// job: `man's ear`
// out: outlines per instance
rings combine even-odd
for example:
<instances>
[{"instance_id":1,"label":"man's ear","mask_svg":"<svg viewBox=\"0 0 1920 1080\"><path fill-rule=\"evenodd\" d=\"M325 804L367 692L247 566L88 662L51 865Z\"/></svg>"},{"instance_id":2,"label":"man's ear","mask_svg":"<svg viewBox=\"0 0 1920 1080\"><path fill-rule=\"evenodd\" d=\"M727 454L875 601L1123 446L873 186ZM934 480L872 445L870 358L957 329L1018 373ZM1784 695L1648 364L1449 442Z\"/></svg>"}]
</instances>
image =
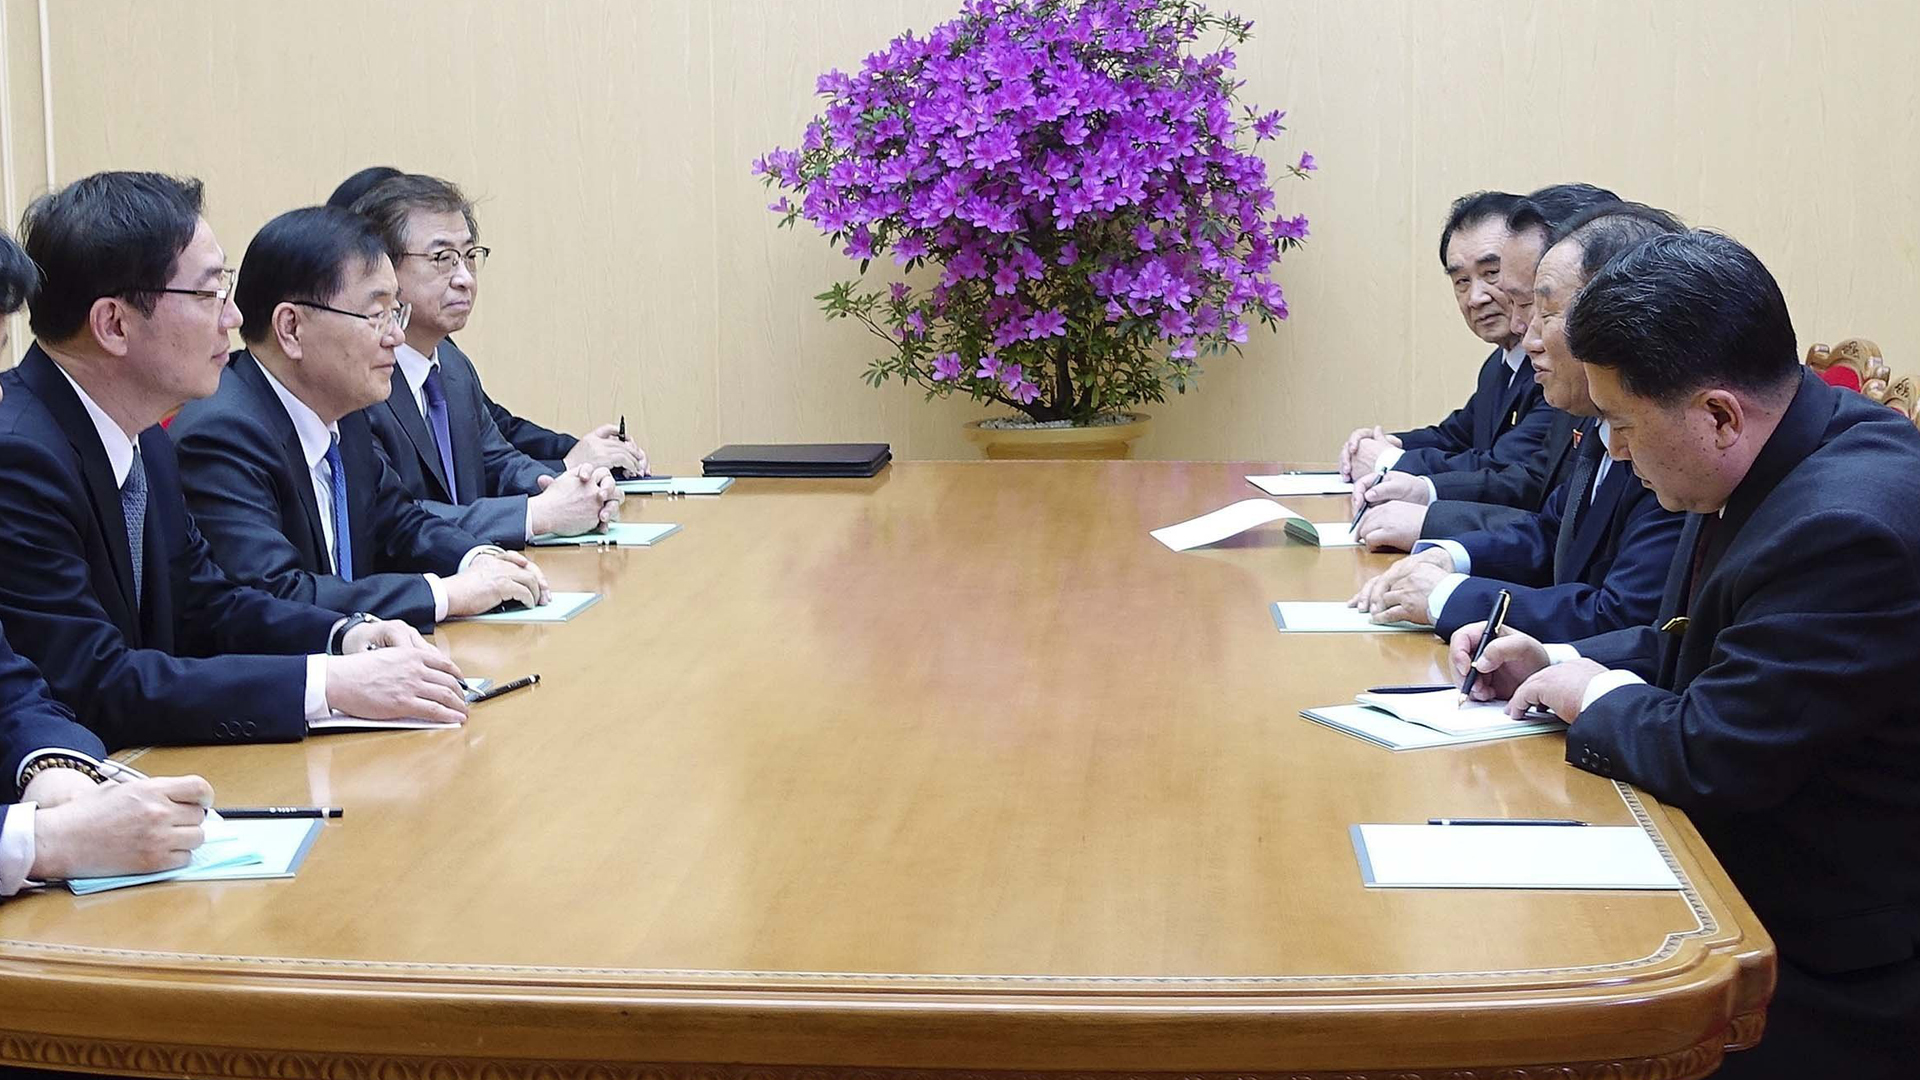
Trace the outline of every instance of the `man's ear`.
<instances>
[{"instance_id":1,"label":"man's ear","mask_svg":"<svg viewBox=\"0 0 1920 1080\"><path fill-rule=\"evenodd\" d=\"M270 331L280 351L291 360L297 361L303 359L303 349L299 337L302 325L299 309L291 303L283 302L275 306L270 317Z\"/></svg>"},{"instance_id":2,"label":"man's ear","mask_svg":"<svg viewBox=\"0 0 1920 1080\"><path fill-rule=\"evenodd\" d=\"M123 297L99 297L89 308L86 329L105 352L116 357L125 357L131 349L130 333L131 323L139 315Z\"/></svg>"},{"instance_id":3,"label":"man's ear","mask_svg":"<svg viewBox=\"0 0 1920 1080\"><path fill-rule=\"evenodd\" d=\"M1736 444L1744 434L1745 417L1743 404L1737 395L1723 388L1715 388L1701 392L1700 406L1714 422L1713 441L1717 449L1726 450Z\"/></svg>"}]
</instances>

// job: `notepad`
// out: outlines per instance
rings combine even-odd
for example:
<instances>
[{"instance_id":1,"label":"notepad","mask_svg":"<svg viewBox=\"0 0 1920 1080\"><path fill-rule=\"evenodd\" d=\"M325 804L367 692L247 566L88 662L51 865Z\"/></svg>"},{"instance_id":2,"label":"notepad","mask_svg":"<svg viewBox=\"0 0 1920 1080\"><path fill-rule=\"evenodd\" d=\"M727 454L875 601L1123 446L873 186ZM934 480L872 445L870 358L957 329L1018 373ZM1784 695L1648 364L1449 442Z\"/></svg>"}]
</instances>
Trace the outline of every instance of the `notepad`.
<instances>
[{"instance_id":1,"label":"notepad","mask_svg":"<svg viewBox=\"0 0 1920 1080\"><path fill-rule=\"evenodd\" d=\"M1350 494L1354 487L1353 482L1340 479L1338 472L1320 473L1291 473L1272 475L1249 475L1244 479L1275 497Z\"/></svg>"},{"instance_id":2,"label":"notepad","mask_svg":"<svg viewBox=\"0 0 1920 1080\"><path fill-rule=\"evenodd\" d=\"M615 522L609 524L604 532L591 532L575 536L561 536L554 534L540 534L528 542L533 546L649 546L679 530L680 526L676 524L625 522Z\"/></svg>"},{"instance_id":3,"label":"notepad","mask_svg":"<svg viewBox=\"0 0 1920 1080\"><path fill-rule=\"evenodd\" d=\"M1424 693L1402 694L1360 693L1354 699L1361 704L1375 708L1407 721L1450 735L1460 736L1510 730L1550 721L1557 723L1549 714L1531 713L1525 718L1516 719L1506 714L1507 701L1460 703L1457 689L1448 688Z\"/></svg>"},{"instance_id":4,"label":"notepad","mask_svg":"<svg viewBox=\"0 0 1920 1080\"><path fill-rule=\"evenodd\" d=\"M558 623L568 621L601 599L601 594L589 592L552 592L550 603L535 607L452 618L447 622L461 622L474 621L496 623Z\"/></svg>"},{"instance_id":5,"label":"notepad","mask_svg":"<svg viewBox=\"0 0 1920 1080\"><path fill-rule=\"evenodd\" d=\"M1565 725L1556 720L1531 721L1514 727L1485 729L1460 735L1454 735L1402 720L1389 713L1367 706L1347 704L1311 708L1300 712L1303 718L1392 751L1401 751L1465 745L1495 740L1545 734L1564 731Z\"/></svg>"},{"instance_id":6,"label":"notepad","mask_svg":"<svg viewBox=\"0 0 1920 1080\"><path fill-rule=\"evenodd\" d=\"M221 825L208 828L222 834L209 836L184 867L155 873L75 879L66 883L75 895L85 895L166 880L201 881L266 879L293 877L320 832L323 824L319 819L266 819L235 821L219 819Z\"/></svg>"},{"instance_id":7,"label":"notepad","mask_svg":"<svg viewBox=\"0 0 1920 1080\"><path fill-rule=\"evenodd\" d=\"M733 482L733 478L728 476L698 477L686 476L642 478L619 481L617 485L620 491L627 494L718 495L725 491Z\"/></svg>"},{"instance_id":8,"label":"notepad","mask_svg":"<svg viewBox=\"0 0 1920 1080\"><path fill-rule=\"evenodd\" d=\"M1372 888L1606 889L1679 889L1681 883L1648 834L1638 826L1563 826L1356 824L1349 829L1365 886Z\"/></svg>"},{"instance_id":9,"label":"notepad","mask_svg":"<svg viewBox=\"0 0 1920 1080\"><path fill-rule=\"evenodd\" d=\"M1296 602L1276 601L1271 604L1271 611L1277 628L1282 632L1324 633L1329 632L1386 632L1431 631L1431 627L1408 622L1374 623L1366 611L1338 602Z\"/></svg>"},{"instance_id":10,"label":"notepad","mask_svg":"<svg viewBox=\"0 0 1920 1080\"><path fill-rule=\"evenodd\" d=\"M1332 522L1314 523L1296 515L1286 519L1285 528L1287 535L1321 547L1349 547L1360 546L1361 542L1352 532L1352 522Z\"/></svg>"},{"instance_id":11,"label":"notepad","mask_svg":"<svg viewBox=\"0 0 1920 1080\"><path fill-rule=\"evenodd\" d=\"M1275 520L1299 518L1297 513L1269 499L1254 498L1240 501L1196 518L1154 530L1149 534L1175 552L1184 551L1212 544Z\"/></svg>"}]
</instances>

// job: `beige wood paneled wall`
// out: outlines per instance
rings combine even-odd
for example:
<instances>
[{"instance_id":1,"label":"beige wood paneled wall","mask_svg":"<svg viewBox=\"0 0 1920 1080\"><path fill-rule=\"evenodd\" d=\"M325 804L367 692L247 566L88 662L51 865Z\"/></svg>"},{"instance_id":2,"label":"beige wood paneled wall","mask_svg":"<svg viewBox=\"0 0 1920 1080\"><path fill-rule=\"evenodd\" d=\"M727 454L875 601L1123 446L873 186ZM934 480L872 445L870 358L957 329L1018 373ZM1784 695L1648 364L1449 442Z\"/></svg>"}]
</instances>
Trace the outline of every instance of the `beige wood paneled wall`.
<instances>
[{"instance_id":1,"label":"beige wood paneled wall","mask_svg":"<svg viewBox=\"0 0 1920 1080\"><path fill-rule=\"evenodd\" d=\"M925 402L911 389L864 386L865 335L819 318L812 296L852 267L815 235L776 230L748 161L774 144L792 145L812 111L815 73L853 65L905 27L924 30L957 10L958 0L419 0L401 5L359 0L48 0L56 171L61 182L104 168L152 168L199 175L209 184L211 220L236 265L251 233L275 212L321 200L347 172L375 162L450 176L479 198L484 237L495 249L474 323L463 337L495 395L524 414L573 429L623 410L657 459L685 463L724 441L888 439L903 458L972 457L958 424L984 412L967 402ZM1291 131L1271 154L1276 165L1309 148L1322 166L1311 182L1280 185L1280 206L1312 217L1312 240L1281 269L1294 317L1278 334L1257 336L1242 358L1212 361L1197 393L1171 401L1140 451L1163 458L1322 458L1353 423L1423 423L1464 397L1484 349L1459 325L1433 249L1448 200L1464 190L1587 179L1733 234L1753 246L1782 280L1804 343L1857 333L1877 338L1898 370L1920 371L1920 184L1920 7L1904 0L1545 0L1494 5L1454 0L1241 0L1257 36L1240 54L1247 101L1290 110ZM35 3L0 0L7 21L8 173L23 199L45 187Z\"/></svg>"}]
</instances>

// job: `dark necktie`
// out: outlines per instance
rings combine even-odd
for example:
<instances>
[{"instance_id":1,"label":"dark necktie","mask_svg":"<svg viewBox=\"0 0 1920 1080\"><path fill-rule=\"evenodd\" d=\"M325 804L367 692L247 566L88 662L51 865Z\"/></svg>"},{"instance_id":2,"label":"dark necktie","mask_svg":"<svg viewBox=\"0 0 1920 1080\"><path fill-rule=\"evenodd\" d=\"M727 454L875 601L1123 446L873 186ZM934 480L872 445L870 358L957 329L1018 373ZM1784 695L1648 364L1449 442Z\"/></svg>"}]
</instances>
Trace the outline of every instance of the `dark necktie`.
<instances>
[{"instance_id":1,"label":"dark necktie","mask_svg":"<svg viewBox=\"0 0 1920 1080\"><path fill-rule=\"evenodd\" d=\"M339 450L339 440L336 434L332 438L324 459L329 469L331 511L334 539L334 561L336 574L348 583L354 579L346 483L343 463Z\"/></svg>"},{"instance_id":2,"label":"dark necktie","mask_svg":"<svg viewBox=\"0 0 1920 1080\"><path fill-rule=\"evenodd\" d=\"M439 368L436 363L431 367L422 387L426 408L426 415L444 472L450 502L458 503L459 499L452 455L448 408Z\"/></svg>"},{"instance_id":3,"label":"dark necktie","mask_svg":"<svg viewBox=\"0 0 1920 1080\"><path fill-rule=\"evenodd\" d=\"M147 480L139 448L136 443L130 469L120 489L120 500L130 551L135 607L139 607L142 601L144 564L144 525L147 507Z\"/></svg>"},{"instance_id":4,"label":"dark necktie","mask_svg":"<svg viewBox=\"0 0 1920 1080\"><path fill-rule=\"evenodd\" d=\"M1703 581L1705 557L1710 546L1720 520L1719 514L1703 515L1690 565L1687 610L1691 611Z\"/></svg>"},{"instance_id":5,"label":"dark necktie","mask_svg":"<svg viewBox=\"0 0 1920 1080\"><path fill-rule=\"evenodd\" d=\"M1599 465L1600 453L1605 452L1598 439L1590 446L1583 440L1595 434L1590 428L1591 421L1585 421L1574 434L1573 465L1567 481L1566 501L1554 552L1554 581L1561 584L1572 578L1562 578L1563 568L1568 560L1580 518L1589 507L1594 477Z\"/></svg>"}]
</instances>

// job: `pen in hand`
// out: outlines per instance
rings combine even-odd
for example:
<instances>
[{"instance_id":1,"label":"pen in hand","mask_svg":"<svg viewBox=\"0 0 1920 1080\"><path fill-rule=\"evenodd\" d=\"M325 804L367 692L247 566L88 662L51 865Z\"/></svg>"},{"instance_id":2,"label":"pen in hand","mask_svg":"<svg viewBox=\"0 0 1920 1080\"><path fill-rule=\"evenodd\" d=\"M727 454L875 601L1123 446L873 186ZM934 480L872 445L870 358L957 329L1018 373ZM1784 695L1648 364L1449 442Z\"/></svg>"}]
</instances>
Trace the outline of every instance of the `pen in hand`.
<instances>
[{"instance_id":1,"label":"pen in hand","mask_svg":"<svg viewBox=\"0 0 1920 1080\"><path fill-rule=\"evenodd\" d=\"M1511 594L1507 589L1501 589L1496 596L1486 622L1482 638L1474 653L1463 679L1456 706L1463 706L1471 700L1470 693L1479 674L1478 664L1485 654L1490 644L1498 635L1503 626L1511 601Z\"/></svg>"}]
</instances>

